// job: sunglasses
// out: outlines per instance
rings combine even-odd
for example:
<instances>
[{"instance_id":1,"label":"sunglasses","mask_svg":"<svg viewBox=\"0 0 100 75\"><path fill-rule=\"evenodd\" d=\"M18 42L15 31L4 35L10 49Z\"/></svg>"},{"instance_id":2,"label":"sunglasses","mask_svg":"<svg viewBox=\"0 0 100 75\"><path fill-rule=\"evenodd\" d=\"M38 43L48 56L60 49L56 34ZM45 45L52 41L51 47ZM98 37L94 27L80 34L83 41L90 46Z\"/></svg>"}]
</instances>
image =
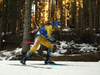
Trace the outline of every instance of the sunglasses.
<instances>
[{"instance_id":1,"label":"sunglasses","mask_svg":"<svg viewBox=\"0 0 100 75\"><path fill-rule=\"evenodd\" d=\"M59 29L60 27L61 29L61 26L57 25Z\"/></svg>"}]
</instances>

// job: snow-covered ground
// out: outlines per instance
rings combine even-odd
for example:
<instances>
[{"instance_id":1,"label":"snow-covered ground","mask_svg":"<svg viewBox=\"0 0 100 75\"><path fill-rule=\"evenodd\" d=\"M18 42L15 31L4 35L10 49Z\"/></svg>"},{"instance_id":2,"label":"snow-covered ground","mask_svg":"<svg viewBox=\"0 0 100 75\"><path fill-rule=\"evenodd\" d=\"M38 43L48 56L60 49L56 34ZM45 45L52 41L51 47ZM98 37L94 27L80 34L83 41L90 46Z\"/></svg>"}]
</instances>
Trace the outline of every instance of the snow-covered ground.
<instances>
[{"instance_id":1,"label":"snow-covered ground","mask_svg":"<svg viewBox=\"0 0 100 75\"><path fill-rule=\"evenodd\" d=\"M41 65L45 62L41 61L27 61L27 65L29 66L19 66L16 64L20 64L19 61L0 61L0 75L100 75L100 62L67 62L69 61L65 62L59 61L54 61L59 64L64 64L62 65Z\"/></svg>"},{"instance_id":2,"label":"snow-covered ground","mask_svg":"<svg viewBox=\"0 0 100 75\"><path fill-rule=\"evenodd\" d=\"M60 41L61 42L61 45L60 48L57 49L57 51L53 53L51 53L52 56L65 56L64 53L66 53L68 51L68 49L66 49L67 48L69 47L70 48L70 46L73 46L74 48L77 48L80 52L89 53L89 52L93 52L96 53L97 47L93 47L92 45L89 45L89 44L84 44L84 43L83 44L76 44L72 41L71 42L68 42L66 43L66 41ZM22 48L17 48L15 50L12 50L12 51L7 51L7 50L0 51L0 58L1 60L9 60L12 59L14 57L18 56L18 55L21 55L21 52L22 52ZM47 52L44 49L43 54L46 54ZM39 48L37 49L37 51L35 51L36 54L38 54L38 50ZM30 48L32 48L33 44L32 45L30 45ZM59 46L57 46L58 48ZM75 55L73 54L73 55ZM40 46L39 47L40 47ZM64 49L65 48L65 49Z\"/></svg>"},{"instance_id":3,"label":"snow-covered ground","mask_svg":"<svg viewBox=\"0 0 100 75\"><path fill-rule=\"evenodd\" d=\"M9 51L6 50L0 51L0 59L3 61L0 61L0 75L100 75L100 61L98 62L76 62L64 61L66 62L62 61L54 61L59 64L64 64L62 65L43 65L44 63L44 61L27 61L27 65L29 66L22 66L20 65L19 67L20 61L16 60L18 61L10 61L11 58L12 60L12 58L17 56L15 55L21 55L22 48L16 48L15 50ZM84 44L76 44L72 41L73 42L68 42L66 43L65 41L61 41L61 46L62 47L58 48L58 50L50 55L55 56L63 56L65 55L61 53L64 53L68 51L66 48L67 46L67 48L73 45L74 47L83 52L92 52L90 51L96 52L97 48L92 46L93 45L86 44L82 43ZM38 50L34 52L36 53L37 54L38 54ZM47 52L43 51L44 54L47 54L45 53ZM33 45L31 45L30 47L31 49Z\"/></svg>"}]
</instances>

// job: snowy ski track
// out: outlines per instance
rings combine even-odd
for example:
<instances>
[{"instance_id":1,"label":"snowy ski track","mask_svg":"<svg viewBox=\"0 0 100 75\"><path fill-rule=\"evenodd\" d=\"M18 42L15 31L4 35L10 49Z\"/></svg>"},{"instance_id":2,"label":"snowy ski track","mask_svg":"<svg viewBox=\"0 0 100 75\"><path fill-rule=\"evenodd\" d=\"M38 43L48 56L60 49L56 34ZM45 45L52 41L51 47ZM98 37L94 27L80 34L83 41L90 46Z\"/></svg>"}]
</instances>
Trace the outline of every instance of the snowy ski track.
<instances>
[{"instance_id":1,"label":"snowy ski track","mask_svg":"<svg viewBox=\"0 0 100 75\"><path fill-rule=\"evenodd\" d=\"M22 66L18 64L20 64L19 62L21 61L0 61L0 75L100 75L100 62L72 62L66 61L68 62L60 61L54 61L58 64L63 64L61 65L44 65L44 61L27 61L27 66Z\"/></svg>"}]
</instances>

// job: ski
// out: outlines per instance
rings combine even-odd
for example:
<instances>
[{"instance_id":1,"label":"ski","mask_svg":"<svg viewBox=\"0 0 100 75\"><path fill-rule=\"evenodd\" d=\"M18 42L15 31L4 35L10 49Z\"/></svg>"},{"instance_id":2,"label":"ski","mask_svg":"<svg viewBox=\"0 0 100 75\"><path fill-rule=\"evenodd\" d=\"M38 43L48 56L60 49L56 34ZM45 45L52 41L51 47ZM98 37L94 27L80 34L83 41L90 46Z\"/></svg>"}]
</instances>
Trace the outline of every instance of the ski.
<instances>
[{"instance_id":1,"label":"ski","mask_svg":"<svg viewBox=\"0 0 100 75\"><path fill-rule=\"evenodd\" d=\"M63 65L61 64L51 63L53 64L43 64L46 65Z\"/></svg>"},{"instance_id":2,"label":"ski","mask_svg":"<svg viewBox=\"0 0 100 75\"><path fill-rule=\"evenodd\" d=\"M39 66L31 65L19 64L8 64L14 66L18 66L29 67L39 68L48 69L52 69L54 67L47 67Z\"/></svg>"},{"instance_id":3,"label":"ski","mask_svg":"<svg viewBox=\"0 0 100 75\"><path fill-rule=\"evenodd\" d=\"M53 66L51 65L58 66L56 65L61 66L68 66L65 64L58 64L55 63L51 64L31 64L34 65L48 65L48 66L50 65Z\"/></svg>"},{"instance_id":4,"label":"ski","mask_svg":"<svg viewBox=\"0 0 100 75\"><path fill-rule=\"evenodd\" d=\"M54 65L57 66L55 65L63 66L67 66L64 64L59 64L53 63L55 64L43 64L46 65Z\"/></svg>"}]
</instances>

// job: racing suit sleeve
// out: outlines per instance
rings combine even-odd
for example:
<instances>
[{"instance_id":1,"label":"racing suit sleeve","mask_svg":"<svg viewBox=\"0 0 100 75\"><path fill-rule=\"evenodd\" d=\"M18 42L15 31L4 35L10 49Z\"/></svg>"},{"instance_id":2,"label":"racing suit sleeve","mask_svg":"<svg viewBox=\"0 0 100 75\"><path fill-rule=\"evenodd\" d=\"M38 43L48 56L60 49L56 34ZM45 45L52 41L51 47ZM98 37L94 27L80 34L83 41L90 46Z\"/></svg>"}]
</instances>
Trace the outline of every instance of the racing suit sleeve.
<instances>
[{"instance_id":1,"label":"racing suit sleeve","mask_svg":"<svg viewBox=\"0 0 100 75\"><path fill-rule=\"evenodd\" d=\"M52 36L51 34L53 30L52 27L53 26L48 26L46 27L48 39L51 41L55 41L56 43L56 41Z\"/></svg>"}]
</instances>

